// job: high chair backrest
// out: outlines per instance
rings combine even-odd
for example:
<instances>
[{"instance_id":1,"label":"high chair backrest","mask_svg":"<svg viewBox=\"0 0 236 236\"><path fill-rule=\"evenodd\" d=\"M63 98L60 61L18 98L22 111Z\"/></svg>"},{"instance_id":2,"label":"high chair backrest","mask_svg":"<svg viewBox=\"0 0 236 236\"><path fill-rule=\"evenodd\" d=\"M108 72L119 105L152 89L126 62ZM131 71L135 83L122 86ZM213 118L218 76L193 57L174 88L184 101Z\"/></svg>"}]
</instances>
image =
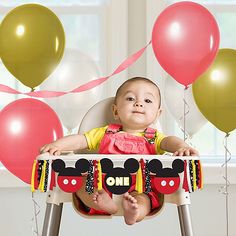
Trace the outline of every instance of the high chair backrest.
<instances>
[{"instance_id":1,"label":"high chair backrest","mask_svg":"<svg viewBox=\"0 0 236 236\"><path fill-rule=\"evenodd\" d=\"M101 127L111 123L116 123L119 121L115 121L113 117L112 110L112 105L114 101L114 97L110 97L110 98L105 99L97 103L89 109L89 110L85 115L81 122L79 129L79 133L81 134L94 128Z\"/></svg>"}]
</instances>

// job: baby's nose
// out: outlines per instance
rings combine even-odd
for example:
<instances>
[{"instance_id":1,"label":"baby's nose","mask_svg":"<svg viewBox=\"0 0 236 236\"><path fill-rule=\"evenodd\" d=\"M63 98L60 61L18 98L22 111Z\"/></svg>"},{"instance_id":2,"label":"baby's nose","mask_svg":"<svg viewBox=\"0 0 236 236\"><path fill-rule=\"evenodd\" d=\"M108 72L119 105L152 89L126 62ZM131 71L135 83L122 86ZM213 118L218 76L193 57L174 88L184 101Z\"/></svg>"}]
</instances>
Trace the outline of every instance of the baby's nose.
<instances>
[{"instance_id":1,"label":"baby's nose","mask_svg":"<svg viewBox=\"0 0 236 236\"><path fill-rule=\"evenodd\" d=\"M143 107L143 104L140 102L136 102L135 105L135 107Z\"/></svg>"}]
</instances>

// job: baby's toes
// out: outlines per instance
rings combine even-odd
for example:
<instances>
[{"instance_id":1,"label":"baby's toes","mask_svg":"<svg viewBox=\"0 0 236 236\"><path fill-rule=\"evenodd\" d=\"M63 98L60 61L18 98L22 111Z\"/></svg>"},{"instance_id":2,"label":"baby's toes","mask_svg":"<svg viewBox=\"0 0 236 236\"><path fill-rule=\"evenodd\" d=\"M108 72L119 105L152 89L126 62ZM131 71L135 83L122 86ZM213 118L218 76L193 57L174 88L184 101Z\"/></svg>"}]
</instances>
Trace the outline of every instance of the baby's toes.
<instances>
[{"instance_id":1,"label":"baby's toes","mask_svg":"<svg viewBox=\"0 0 236 236\"><path fill-rule=\"evenodd\" d=\"M130 196L128 192L126 192L123 196L124 198L128 200L129 196Z\"/></svg>"},{"instance_id":2,"label":"baby's toes","mask_svg":"<svg viewBox=\"0 0 236 236\"><path fill-rule=\"evenodd\" d=\"M132 198L131 196L130 201L135 204L136 202L137 204L137 200L133 197Z\"/></svg>"},{"instance_id":3,"label":"baby's toes","mask_svg":"<svg viewBox=\"0 0 236 236\"><path fill-rule=\"evenodd\" d=\"M96 200L97 200L98 196L98 193L97 192L93 194L93 198L91 199Z\"/></svg>"},{"instance_id":4,"label":"baby's toes","mask_svg":"<svg viewBox=\"0 0 236 236\"><path fill-rule=\"evenodd\" d=\"M133 198L134 199L130 194L127 198L128 201L133 202Z\"/></svg>"}]
</instances>

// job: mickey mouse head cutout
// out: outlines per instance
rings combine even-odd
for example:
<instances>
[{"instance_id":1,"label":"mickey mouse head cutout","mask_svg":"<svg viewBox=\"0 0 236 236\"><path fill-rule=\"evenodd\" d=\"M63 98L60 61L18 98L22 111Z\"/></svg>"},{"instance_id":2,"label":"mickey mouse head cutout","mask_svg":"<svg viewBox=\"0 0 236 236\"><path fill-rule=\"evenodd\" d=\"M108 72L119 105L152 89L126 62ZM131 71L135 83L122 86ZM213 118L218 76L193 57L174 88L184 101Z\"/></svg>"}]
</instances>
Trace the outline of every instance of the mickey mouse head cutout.
<instances>
[{"instance_id":1,"label":"mickey mouse head cutout","mask_svg":"<svg viewBox=\"0 0 236 236\"><path fill-rule=\"evenodd\" d=\"M152 159L148 164L148 168L151 172L156 174L156 175L153 179L154 183L154 187L155 187L157 191L163 194L169 194L174 193L178 189L180 184L180 180L179 173L183 172L184 168L184 163L183 161L179 159L175 159L172 164L172 168L163 168L162 165L161 161L160 161L156 159Z\"/></svg>"},{"instance_id":2,"label":"mickey mouse head cutout","mask_svg":"<svg viewBox=\"0 0 236 236\"><path fill-rule=\"evenodd\" d=\"M52 164L52 169L56 172L58 172L57 182L60 188L65 192L73 193L80 189L82 185L82 173L86 173L89 169L89 161L85 159L79 159L75 164L75 168L73 167L65 167L65 163L64 161L60 159L56 159Z\"/></svg>"},{"instance_id":3,"label":"mickey mouse head cutout","mask_svg":"<svg viewBox=\"0 0 236 236\"><path fill-rule=\"evenodd\" d=\"M127 159L124 164L124 168L118 167L113 168L113 163L110 159L106 158L102 158L100 162L101 164L103 174L104 173L106 173L105 180L105 185L108 191L112 193L120 195L128 191L130 188L132 184L132 178L130 174L131 173L136 173L139 168L139 163L136 159L132 158Z\"/></svg>"}]
</instances>

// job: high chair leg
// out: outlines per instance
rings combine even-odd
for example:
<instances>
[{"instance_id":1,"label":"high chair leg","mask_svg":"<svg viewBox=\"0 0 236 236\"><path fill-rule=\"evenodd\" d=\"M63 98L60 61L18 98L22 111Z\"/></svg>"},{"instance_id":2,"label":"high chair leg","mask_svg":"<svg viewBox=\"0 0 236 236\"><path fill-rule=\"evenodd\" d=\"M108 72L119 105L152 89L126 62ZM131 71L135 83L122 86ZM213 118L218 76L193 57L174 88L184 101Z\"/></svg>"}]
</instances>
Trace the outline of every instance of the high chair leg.
<instances>
[{"instance_id":1,"label":"high chair leg","mask_svg":"<svg viewBox=\"0 0 236 236\"><path fill-rule=\"evenodd\" d=\"M178 208L179 222L180 220L181 234L183 236L193 236L193 231L192 227L191 218L189 207L189 205L185 204L187 205L179 205Z\"/></svg>"},{"instance_id":2,"label":"high chair leg","mask_svg":"<svg viewBox=\"0 0 236 236\"><path fill-rule=\"evenodd\" d=\"M63 203L61 203L58 205L51 203L47 203L46 211L44 221L42 236L58 236L59 234L60 225Z\"/></svg>"}]
</instances>

